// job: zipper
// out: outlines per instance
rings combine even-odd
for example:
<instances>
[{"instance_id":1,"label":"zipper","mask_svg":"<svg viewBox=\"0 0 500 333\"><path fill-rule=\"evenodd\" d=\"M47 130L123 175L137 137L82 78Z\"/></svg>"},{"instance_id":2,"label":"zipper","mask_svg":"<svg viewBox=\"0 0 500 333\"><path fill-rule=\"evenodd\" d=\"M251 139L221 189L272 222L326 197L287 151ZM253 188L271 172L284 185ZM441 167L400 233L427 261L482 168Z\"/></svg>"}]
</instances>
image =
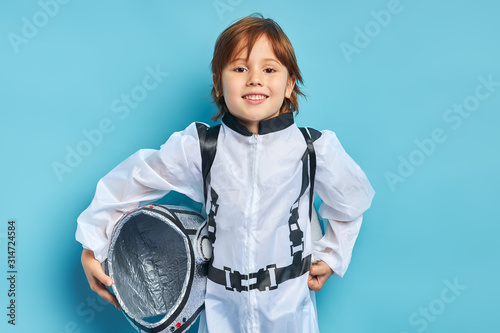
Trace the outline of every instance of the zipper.
<instances>
[{"instance_id":1,"label":"zipper","mask_svg":"<svg viewBox=\"0 0 500 333\"><path fill-rule=\"evenodd\" d=\"M258 134L253 134L253 143L252 148L253 152L252 165L251 190L250 205L250 217L248 226L250 231L255 228L255 222L257 217L256 202L257 195L258 161L259 156L258 151ZM252 303L252 298L255 299L256 295L249 291L247 293L249 310L250 312L250 323L249 332L254 332L258 326L256 320L256 305ZM249 237L248 245L250 254L247 258L247 274L250 274L251 270L251 265L255 266L254 257L255 247L253 243L252 237ZM246 233L250 234L251 232Z\"/></svg>"}]
</instances>

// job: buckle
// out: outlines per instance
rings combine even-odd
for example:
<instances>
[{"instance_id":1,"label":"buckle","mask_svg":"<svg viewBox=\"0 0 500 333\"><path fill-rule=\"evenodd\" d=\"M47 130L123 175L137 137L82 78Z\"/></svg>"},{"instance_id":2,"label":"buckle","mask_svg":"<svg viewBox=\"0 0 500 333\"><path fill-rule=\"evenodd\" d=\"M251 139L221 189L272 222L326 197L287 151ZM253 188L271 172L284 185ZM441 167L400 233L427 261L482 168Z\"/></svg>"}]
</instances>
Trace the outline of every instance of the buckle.
<instances>
[{"instance_id":1,"label":"buckle","mask_svg":"<svg viewBox=\"0 0 500 333\"><path fill-rule=\"evenodd\" d=\"M299 229L298 223L292 223L294 224L289 224L290 229L290 233L289 238L291 243L290 247L291 251L291 256L294 256L295 253L304 251L303 231Z\"/></svg>"},{"instance_id":2,"label":"buckle","mask_svg":"<svg viewBox=\"0 0 500 333\"><path fill-rule=\"evenodd\" d=\"M226 284L225 285L226 290L231 291L235 291L235 290L239 292L244 291L248 291L248 286L243 285L243 281L248 281L248 275L243 275L238 271L231 272L231 268L224 266Z\"/></svg>"},{"instance_id":3,"label":"buckle","mask_svg":"<svg viewBox=\"0 0 500 333\"><path fill-rule=\"evenodd\" d=\"M299 245L295 246L292 244L290 245L291 253L292 258L295 254L300 252L300 253L304 251L304 242L302 241Z\"/></svg>"},{"instance_id":4,"label":"buckle","mask_svg":"<svg viewBox=\"0 0 500 333\"><path fill-rule=\"evenodd\" d=\"M217 215L218 210L219 206L220 205L215 202L217 201L211 201L210 212L213 212L213 215Z\"/></svg>"},{"instance_id":5,"label":"buckle","mask_svg":"<svg viewBox=\"0 0 500 333\"><path fill-rule=\"evenodd\" d=\"M215 217L217 214L217 212L219 205L213 202L212 201L210 211L208 217L207 228L209 239L212 244L215 243L216 237L215 235L216 231L216 226ZM214 208L215 206L215 210L214 212Z\"/></svg>"},{"instance_id":6,"label":"buckle","mask_svg":"<svg viewBox=\"0 0 500 333\"><path fill-rule=\"evenodd\" d=\"M278 288L278 285L276 279L276 264L270 264L272 265L267 265L265 270L261 268L258 272L249 274L250 279L256 279L256 282L248 286L250 290L258 289L260 291L266 291L267 289L274 290Z\"/></svg>"},{"instance_id":7,"label":"buckle","mask_svg":"<svg viewBox=\"0 0 500 333\"><path fill-rule=\"evenodd\" d=\"M290 247L291 253L292 258L296 253L304 251L304 242L303 238L304 234L299 225L298 221L299 217L298 212L298 202L295 202L292 206L290 210L291 215L288 222L289 230L290 231L289 238L291 243Z\"/></svg>"}]
</instances>

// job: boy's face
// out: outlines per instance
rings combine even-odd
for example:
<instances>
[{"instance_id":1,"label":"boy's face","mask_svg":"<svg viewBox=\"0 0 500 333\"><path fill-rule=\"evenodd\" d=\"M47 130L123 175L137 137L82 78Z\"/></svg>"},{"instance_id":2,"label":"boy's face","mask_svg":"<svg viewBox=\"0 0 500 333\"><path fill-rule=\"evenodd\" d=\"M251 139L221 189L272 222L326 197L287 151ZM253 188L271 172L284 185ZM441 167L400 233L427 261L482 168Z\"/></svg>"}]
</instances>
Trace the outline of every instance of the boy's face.
<instances>
[{"instance_id":1,"label":"boy's face","mask_svg":"<svg viewBox=\"0 0 500 333\"><path fill-rule=\"evenodd\" d=\"M278 61L267 37L262 36L255 43L247 61L247 48L243 49L222 71L222 83L223 89L222 93L230 113L253 133L258 134L258 122L277 116L279 112L285 97L290 98L295 82L289 77L287 68Z\"/></svg>"}]
</instances>

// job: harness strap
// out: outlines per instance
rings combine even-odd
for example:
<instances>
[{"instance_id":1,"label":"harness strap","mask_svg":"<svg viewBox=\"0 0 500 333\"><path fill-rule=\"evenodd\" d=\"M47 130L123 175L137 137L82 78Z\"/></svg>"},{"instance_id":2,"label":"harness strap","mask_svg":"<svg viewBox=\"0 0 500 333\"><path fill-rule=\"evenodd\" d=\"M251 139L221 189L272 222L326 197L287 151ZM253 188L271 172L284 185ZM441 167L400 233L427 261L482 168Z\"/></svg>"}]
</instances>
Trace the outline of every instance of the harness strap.
<instances>
[{"instance_id":1,"label":"harness strap","mask_svg":"<svg viewBox=\"0 0 500 333\"><path fill-rule=\"evenodd\" d=\"M309 156L310 172L310 177L309 181L310 187L310 191L309 214L309 220L312 221L312 211L314 203L314 188L316 168L316 156L314 148L313 141L314 141L321 136L321 132L310 128L303 128L299 128L305 139L307 144L307 152ZM309 133L314 131L314 139Z\"/></svg>"},{"instance_id":2,"label":"harness strap","mask_svg":"<svg viewBox=\"0 0 500 333\"><path fill-rule=\"evenodd\" d=\"M291 264L285 267L278 267L274 264L269 265L264 269L260 268L258 272L247 274L242 274L238 271L233 271L229 266L222 269L216 268L213 264L213 257L210 262L207 277L214 283L225 286L226 290L239 292L257 289L260 291L272 290L277 289L279 284L291 279L294 279L309 271L311 263L311 254L304 258L302 256L304 249L304 234L298 222L299 218L298 208L300 199L303 195L307 187L308 181L308 172L307 153L302 157L303 169L303 178L301 190L296 200L290 209L290 216L288 220L290 245L290 254L293 258ZM211 222L214 221L213 228L215 233L215 217L218 207L217 203L218 195L211 187L211 205L208 226L210 235ZM215 241L215 234L213 238Z\"/></svg>"},{"instance_id":3,"label":"harness strap","mask_svg":"<svg viewBox=\"0 0 500 333\"><path fill-rule=\"evenodd\" d=\"M216 152L217 146L217 140L219 133L221 124L215 126L209 127L207 125L200 123L196 123L199 138L200 148L202 160L202 171L205 203L207 199L207 184L210 180L209 179L210 170L214 160Z\"/></svg>"},{"instance_id":4,"label":"harness strap","mask_svg":"<svg viewBox=\"0 0 500 333\"><path fill-rule=\"evenodd\" d=\"M310 128L299 128L307 143L307 149L301 159L303 164L302 173L302 184L300 194L290 209L290 217L288 221L290 245L290 252L293 259L291 264L285 267L276 267L276 264L271 264L255 273L243 274L228 267L220 269L213 266L213 257L209 264L208 278L215 283L225 286L227 290L240 292L257 289L261 291L277 289L280 283L301 276L308 271L311 264L311 255L302 258L304 247L303 233L298 223L298 202L310 184L309 213L309 220L311 221L314 202L314 186L316 166L316 157L313 142L321 136L320 132ZM210 170L215 157L217 146L217 140L220 129L220 124L209 128L201 123L196 123L199 137L202 160L202 170L205 204L207 203L208 185L210 181ZM215 243L216 223L215 218L219 207L217 203L218 195L214 189L210 188L211 205L208 217L208 232L211 243Z\"/></svg>"},{"instance_id":5,"label":"harness strap","mask_svg":"<svg viewBox=\"0 0 500 333\"><path fill-rule=\"evenodd\" d=\"M202 123L196 123L199 139L202 162L203 189L204 191L204 203L207 204L208 184L210 181L210 170L214 160L217 148L217 141L220 130L220 124L215 126L209 127ZM218 195L211 187L211 206L207 224L209 241L213 244L216 238L215 234L216 232L216 227L215 216L218 210L218 203L217 205Z\"/></svg>"},{"instance_id":6,"label":"harness strap","mask_svg":"<svg viewBox=\"0 0 500 333\"><path fill-rule=\"evenodd\" d=\"M214 243L216 239L215 233L216 235L216 224L215 217L217 214L219 205L217 203L218 199L218 195L213 188L210 189L211 193L211 202L210 211L208 215L207 229L208 233L208 238L212 245Z\"/></svg>"}]
</instances>

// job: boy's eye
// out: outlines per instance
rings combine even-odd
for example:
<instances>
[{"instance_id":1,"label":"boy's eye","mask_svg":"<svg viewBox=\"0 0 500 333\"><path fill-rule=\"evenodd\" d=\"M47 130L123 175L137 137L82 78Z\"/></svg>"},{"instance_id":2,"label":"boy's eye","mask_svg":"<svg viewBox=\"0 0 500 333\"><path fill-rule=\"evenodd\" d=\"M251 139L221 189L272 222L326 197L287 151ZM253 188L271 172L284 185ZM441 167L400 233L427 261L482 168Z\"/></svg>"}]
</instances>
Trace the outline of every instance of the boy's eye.
<instances>
[{"instance_id":1,"label":"boy's eye","mask_svg":"<svg viewBox=\"0 0 500 333\"><path fill-rule=\"evenodd\" d=\"M236 72L242 73L246 71L246 68L242 67L237 67L233 70Z\"/></svg>"},{"instance_id":2,"label":"boy's eye","mask_svg":"<svg viewBox=\"0 0 500 333\"><path fill-rule=\"evenodd\" d=\"M273 68L266 68L265 71L267 73L273 73L277 71Z\"/></svg>"}]
</instances>

